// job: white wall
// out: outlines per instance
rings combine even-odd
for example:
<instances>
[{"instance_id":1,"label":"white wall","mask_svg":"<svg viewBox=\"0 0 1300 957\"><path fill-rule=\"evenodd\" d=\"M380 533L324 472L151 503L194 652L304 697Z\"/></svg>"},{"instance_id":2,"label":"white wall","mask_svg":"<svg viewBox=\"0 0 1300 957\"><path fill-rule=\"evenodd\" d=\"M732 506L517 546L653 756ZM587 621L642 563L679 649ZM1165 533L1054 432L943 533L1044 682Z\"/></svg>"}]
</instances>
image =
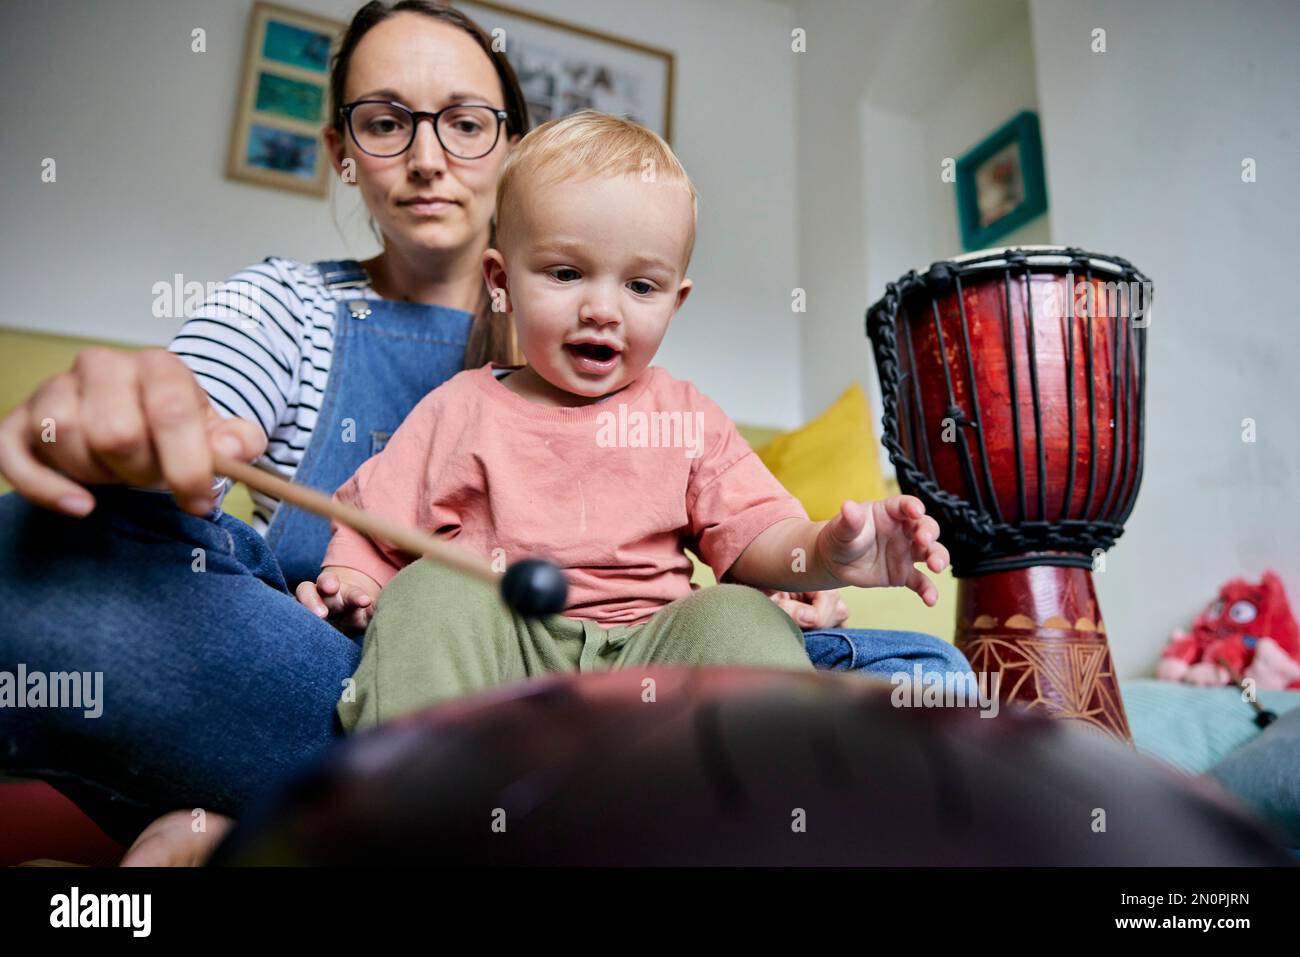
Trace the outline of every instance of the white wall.
<instances>
[{"instance_id":1,"label":"white wall","mask_svg":"<svg viewBox=\"0 0 1300 957\"><path fill-rule=\"evenodd\" d=\"M958 158L1019 112L1038 110L1034 55L1026 0L1018 0L999 9L982 7L980 23L990 35L966 36L962 49L967 56L953 71L950 85L923 114L931 169L923 179L930 189L930 234L933 240L932 259L949 258L962 252L953 185L941 181L933 165L935 156ZM995 241L998 246L1051 243L1052 197L1048 196L1048 212Z\"/></svg>"},{"instance_id":2,"label":"white wall","mask_svg":"<svg viewBox=\"0 0 1300 957\"><path fill-rule=\"evenodd\" d=\"M961 252L953 184L942 182L940 171L943 158L958 158L1016 113L1038 106L1026 0L990 0L960 4L935 0L795 0L794 23L809 30L809 50L800 60L797 107L799 127L800 277L810 296L802 337L803 403L808 416L823 410L854 378L865 387L878 416L880 405L878 382L864 327L865 309L906 271ZM1006 237L1005 243L1050 242L1050 218L1044 215ZM894 472L882 450L882 466L887 475Z\"/></svg>"},{"instance_id":3,"label":"white wall","mask_svg":"<svg viewBox=\"0 0 1300 957\"><path fill-rule=\"evenodd\" d=\"M1300 610L1300 430L1296 423L1300 353L1300 320L1295 309L1296 232L1300 219L1300 128L1297 98L1300 93L1300 6L1289 0L1147 2L1032 0L1031 13L1054 230L1057 240L1127 257L1154 280L1156 292L1149 337L1146 461L1142 489L1128 526L1096 581L1118 667L1125 674L1149 671L1172 627L1185 626L1227 578L1274 568L1290 587L1293 607ZM1242 158L1257 160L1257 182L1241 182ZM1107 52L1090 52L1092 29L1106 29ZM1242 443L1242 420L1257 422L1258 441Z\"/></svg>"},{"instance_id":4,"label":"white wall","mask_svg":"<svg viewBox=\"0 0 1300 957\"><path fill-rule=\"evenodd\" d=\"M859 113L864 106L864 91L876 62L884 57L908 0L863 3L858 0L793 0L793 25L807 31L807 52L800 54L796 82L799 230L797 286L807 290L807 311L803 316L801 352L804 409L810 416L822 410L855 378L869 390L875 390L875 374L864 329L864 314L873 291L865 273L868 267L868 231L871 220L865 208L873 180L864 165Z\"/></svg>"},{"instance_id":5,"label":"white wall","mask_svg":"<svg viewBox=\"0 0 1300 957\"><path fill-rule=\"evenodd\" d=\"M0 317L2 325L135 343L165 343L180 321L151 319L152 286L178 273L198 282L218 281L243 265L273 254L308 259L371 255L375 246L352 194L332 203L224 179L224 167L250 0L135 0L113 4L47 0L8 6L0 46L0 79L5 91L0 158L0 216L5 222L0 271L8 302ZM800 422L799 324L788 308L796 244L793 60L789 48L789 6L760 0L664 0L650 18L637 0L512 0L515 5L664 47L677 53L674 143L701 193L700 230L691 274L698 287L673 326L656 362L695 382L740 421L790 426ZM290 5L346 19L359 0L294 0ZM207 53L191 53L189 32L198 25L207 30ZM39 176L45 156L57 160L57 183L43 184Z\"/></svg>"},{"instance_id":6,"label":"white wall","mask_svg":"<svg viewBox=\"0 0 1300 957\"><path fill-rule=\"evenodd\" d=\"M0 316L3 325L141 344L166 343L180 321L152 319L153 285L179 274L202 283L220 280L242 266L274 254L306 259L370 253L374 244L352 203L326 201L224 179L224 170L250 3L191 0L140 0L111 4L52 0L8 6L0 47L0 75L5 91L0 177L4 227L0 277L12 303ZM336 0L317 0L298 4L337 17L353 4ZM41 183L41 162L46 156L56 160L57 182ZM207 52L191 53L191 29L207 31ZM332 220L332 207L350 229L341 237Z\"/></svg>"}]
</instances>

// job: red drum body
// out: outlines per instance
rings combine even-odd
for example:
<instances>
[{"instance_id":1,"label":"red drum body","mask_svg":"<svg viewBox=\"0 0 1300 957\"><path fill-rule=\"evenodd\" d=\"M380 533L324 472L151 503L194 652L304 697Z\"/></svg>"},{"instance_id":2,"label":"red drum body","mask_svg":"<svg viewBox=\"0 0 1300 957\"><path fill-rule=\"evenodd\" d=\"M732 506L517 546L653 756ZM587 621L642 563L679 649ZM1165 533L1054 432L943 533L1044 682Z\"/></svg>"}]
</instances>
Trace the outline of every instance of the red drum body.
<instances>
[{"instance_id":1,"label":"red drum body","mask_svg":"<svg viewBox=\"0 0 1300 957\"><path fill-rule=\"evenodd\" d=\"M1145 350L1151 283L1125 260L1060 246L977 253L902 276L868 312L867 322L882 386L885 444L895 465L902 490L920 497L937 520L960 581L957 642L977 671L1002 672L1001 696L1060 717L1081 720L1126 740L1130 736L1091 579L1134 506L1142 475Z\"/></svg>"}]
</instances>

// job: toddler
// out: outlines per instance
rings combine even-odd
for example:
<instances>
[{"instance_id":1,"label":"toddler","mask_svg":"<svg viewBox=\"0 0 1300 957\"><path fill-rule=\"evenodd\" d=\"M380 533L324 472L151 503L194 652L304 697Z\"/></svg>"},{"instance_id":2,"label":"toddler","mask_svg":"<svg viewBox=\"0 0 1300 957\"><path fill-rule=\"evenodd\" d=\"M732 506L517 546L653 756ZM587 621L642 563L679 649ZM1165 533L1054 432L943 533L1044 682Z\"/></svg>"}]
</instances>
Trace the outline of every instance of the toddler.
<instances>
[{"instance_id":1,"label":"toddler","mask_svg":"<svg viewBox=\"0 0 1300 957\"><path fill-rule=\"evenodd\" d=\"M302 602L349 632L366 631L361 663L337 710L346 731L495 685L551 672L653 664L728 664L811 669L799 627L763 591L809 592L845 586L906 585L933 606L938 592L915 562L940 572L949 560L934 523L914 496L843 505L835 519L816 523L761 463L720 408L692 385L651 364L669 325L693 287L685 275L694 243L697 195L685 171L662 138L631 121L588 111L546 123L525 136L508 159L497 190L497 245L484 253L484 276L498 306L512 314L525 366L466 369L424 397L376 455L336 492L339 499L440 535L489 559L498 570L529 556L545 557L564 569L570 587L565 613L531 621L505 606L493 585L411 556L336 524L317 582L299 588ZM718 586L693 590L687 546L715 570Z\"/></svg>"}]
</instances>

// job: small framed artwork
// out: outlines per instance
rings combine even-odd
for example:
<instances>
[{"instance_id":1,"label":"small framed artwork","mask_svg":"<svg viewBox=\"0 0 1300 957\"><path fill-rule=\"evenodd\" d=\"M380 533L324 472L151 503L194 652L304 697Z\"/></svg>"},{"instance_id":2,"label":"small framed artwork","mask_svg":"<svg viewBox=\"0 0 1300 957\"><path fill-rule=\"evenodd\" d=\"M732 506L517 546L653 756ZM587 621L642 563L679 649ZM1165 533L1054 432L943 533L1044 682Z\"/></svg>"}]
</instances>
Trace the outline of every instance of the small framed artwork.
<instances>
[{"instance_id":1,"label":"small framed artwork","mask_svg":"<svg viewBox=\"0 0 1300 957\"><path fill-rule=\"evenodd\" d=\"M966 250L984 249L1003 236L1045 212L1047 208L1044 168L1038 119L1034 113L1025 111L1016 116L959 159L956 166L956 190L958 214L963 245Z\"/></svg>"},{"instance_id":2,"label":"small framed artwork","mask_svg":"<svg viewBox=\"0 0 1300 957\"><path fill-rule=\"evenodd\" d=\"M456 6L474 19L504 52L517 73L534 126L587 108L626 117L651 129L671 143L675 56L669 51L486 0L457 0Z\"/></svg>"},{"instance_id":3,"label":"small framed artwork","mask_svg":"<svg viewBox=\"0 0 1300 957\"><path fill-rule=\"evenodd\" d=\"M346 26L340 22L258 1L251 11L246 38L243 69L227 164L227 177L322 196L327 195L331 167L320 136L328 108L329 60L333 43Z\"/></svg>"}]
</instances>

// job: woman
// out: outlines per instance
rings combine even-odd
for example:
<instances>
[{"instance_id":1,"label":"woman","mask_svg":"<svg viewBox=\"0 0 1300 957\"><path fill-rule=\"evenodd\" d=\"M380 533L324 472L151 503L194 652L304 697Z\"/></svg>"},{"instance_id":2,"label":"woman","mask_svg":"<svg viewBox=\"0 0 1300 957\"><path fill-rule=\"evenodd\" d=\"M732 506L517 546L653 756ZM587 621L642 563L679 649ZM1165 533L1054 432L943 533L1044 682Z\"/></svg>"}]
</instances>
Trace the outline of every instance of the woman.
<instances>
[{"instance_id":1,"label":"woman","mask_svg":"<svg viewBox=\"0 0 1300 957\"><path fill-rule=\"evenodd\" d=\"M329 531L327 523L257 495L254 528L221 512L212 483L212 450L263 462L298 481L331 492L380 446L419 398L461 369L510 360L506 318L491 311L480 272L501 164L527 127L526 106L512 69L477 26L457 11L414 0L368 4L352 20L331 68L331 123L324 135L339 176L358 187L384 244L382 253L368 262L299 263L274 258L238 274L237 293L215 295L184 326L167 351L83 351L72 369L46 382L0 425L0 470L19 492L0 499L0 668L22 661L28 672L103 672L103 713L93 720L77 709L0 710L4 770L47 779L83 807L111 836L132 846L123 863L200 863L249 797L335 741L334 704L360 658L358 645L293 599L294 585L315 578ZM864 632L810 632L809 653L822 666L863 666ZM367 123L410 125L410 145L395 156L374 156L360 149L355 132ZM814 614L814 625L837 627L845 613L829 591L812 603L779 595L788 612ZM908 651L932 664L947 646L929 638ZM195 833L191 808L205 808L207 831ZM472 149L452 129L483 134ZM48 421L56 423L57 442L41 441ZM392 108L393 102L423 113L412 117Z\"/></svg>"}]
</instances>

